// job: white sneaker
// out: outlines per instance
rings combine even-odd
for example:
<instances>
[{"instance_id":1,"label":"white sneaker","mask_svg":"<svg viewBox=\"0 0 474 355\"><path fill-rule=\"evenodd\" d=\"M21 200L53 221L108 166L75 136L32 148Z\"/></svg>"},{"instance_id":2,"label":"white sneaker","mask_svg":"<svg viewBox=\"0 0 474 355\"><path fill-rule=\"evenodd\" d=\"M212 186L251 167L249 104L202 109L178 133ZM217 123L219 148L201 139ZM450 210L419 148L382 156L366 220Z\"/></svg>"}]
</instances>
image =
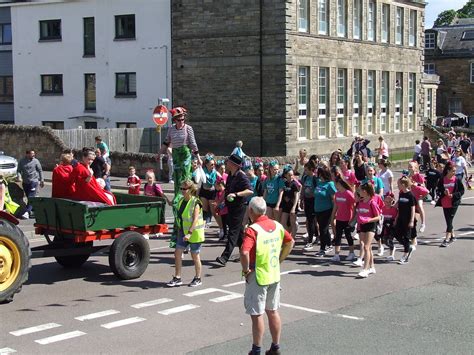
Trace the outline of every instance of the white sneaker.
<instances>
[{"instance_id":1,"label":"white sneaker","mask_svg":"<svg viewBox=\"0 0 474 355\"><path fill-rule=\"evenodd\" d=\"M382 245L378 250L377 256L383 256L384 252L384 246Z\"/></svg>"},{"instance_id":2,"label":"white sneaker","mask_svg":"<svg viewBox=\"0 0 474 355\"><path fill-rule=\"evenodd\" d=\"M143 234L143 237L147 240L151 239L150 238L150 235L148 234Z\"/></svg>"},{"instance_id":3,"label":"white sneaker","mask_svg":"<svg viewBox=\"0 0 474 355\"><path fill-rule=\"evenodd\" d=\"M161 238L164 237L164 233L159 233L155 234L156 239L157 238Z\"/></svg>"},{"instance_id":4,"label":"white sneaker","mask_svg":"<svg viewBox=\"0 0 474 355\"><path fill-rule=\"evenodd\" d=\"M169 180L170 185L171 184L174 184L174 181L173 180Z\"/></svg>"},{"instance_id":5,"label":"white sneaker","mask_svg":"<svg viewBox=\"0 0 474 355\"><path fill-rule=\"evenodd\" d=\"M313 244L311 243L307 243L303 249L305 251L311 251L313 248Z\"/></svg>"},{"instance_id":6,"label":"white sneaker","mask_svg":"<svg viewBox=\"0 0 474 355\"><path fill-rule=\"evenodd\" d=\"M357 260L352 263L354 266L363 266L363 260L361 258L357 258Z\"/></svg>"},{"instance_id":7,"label":"white sneaker","mask_svg":"<svg viewBox=\"0 0 474 355\"><path fill-rule=\"evenodd\" d=\"M224 231L225 230L221 229L219 231L218 237L221 238L224 236Z\"/></svg>"},{"instance_id":8,"label":"white sneaker","mask_svg":"<svg viewBox=\"0 0 474 355\"><path fill-rule=\"evenodd\" d=\"M359 239L359 234L357 233L356 232L352 238L355 240L359 240L360 238Z\"/></svg>"},{"instance_id":9,"label":"white sneaker","mask_svg":"<svg viewBox=\"0 0 474 355\"><path fill-rule=\"evenodd\" d=\"M363 278L367 278L369 275L369 270L363 270L359 272L358 275L359 277Z\"/></svg>"},{"instance_id":10,"label":"white sneaker","mask_svg":"<svg viewBox=\"0 0 474 355\"><path fill-rule=\"evenodd\" d=\"M29 215L28 212L25 212L24 215L23 213L21 217L24 219L29 219Z\"/></svg>"},{"instance_id":11,"label":"white sneaker","mask_svg":"<svg viewBox=\"0 0 474 355\"><path fill-rule=\"evenodd\" d=\"M432 205L436 205L436 201L434 200L433 200L429 203Z\"/></svg>"},{"instance_id":12,"label":"white sneaker","mask_svg":"<svg viewBox=\"0 0 474 355\"><path fill-rule=\"evenodd\" d=\"M408 257L406 256L402 256L399 261L398 263L401 265L407 264L408 262Z\"/></svg>"},{"instance_id":13,"label":"white sneaker","mask_svg":"<svg viewBox=\"0 0 474 355\"><path fill-rule=\"evenodd\" d=\"M391 256L387 256L386 259L387 262L394 261L395 260L394 256L390 255Z\"/></svg>"},{"instance_id":14,"label":"white sneaker","mask_svg":"<svg viewBox=\"0 0 474 355\"><path fill-rule=\"evenodd\" d=\"M356 257L354 253L350 253L346 256L345 260L348 261L353 261L357 258Z\"/></svg>"},{"instance_id":15,"label":"white sneaker","mask_svg":"<svg viewBox=\"0 0 474 355\"><path fill-rule=\"evenodd\" d=\"M340 256L337 254L335 254L330 260L333 262L340 262Z\"/></svg>"},{"instance_id":16,"label":"white sneaker","mask_svg":"<svg viewBox=\"0 0 474 355\"><path fill-rule=\"evenodd\" d=\"M422 233L425 231L426 225L423 223L422 223L419 229L419 232Z\"/></svg>"},{"instance_id":17,"label":"white sneaker","mask_svg":"<svg viewBox=\"0 0 474 355\"><path fill-rule=\"evenodd\" d=\"M302 237L305 241L308 237L309 236L308 233L305 233Z\"/></svg>"},{"instance_id":18,"label":"white sneaker","mask_svg":"<svg viewBox=\"0 0 474 355\"><path fill-rule=\"evenodd\" d=\"M372 268L369 268L368 273L369 274L376 274L376 270L373 266Z\"/></svg>"}]
</instances>

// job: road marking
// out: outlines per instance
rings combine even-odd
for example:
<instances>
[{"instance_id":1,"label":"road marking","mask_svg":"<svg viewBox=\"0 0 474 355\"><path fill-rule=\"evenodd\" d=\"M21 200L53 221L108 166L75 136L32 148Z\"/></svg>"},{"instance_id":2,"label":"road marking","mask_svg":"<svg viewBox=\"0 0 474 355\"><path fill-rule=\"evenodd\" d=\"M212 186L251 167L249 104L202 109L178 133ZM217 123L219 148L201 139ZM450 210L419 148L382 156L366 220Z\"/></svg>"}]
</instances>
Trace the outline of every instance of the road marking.
<instances>
[{"instance_id":1,"label":"road marking","mask_svg":"<svg viewBox=\"0 0 474 355\"><path fill-rule=\"evenodd\" d=\"M129 318L113 322L104 324L101 325L101 327L108 329L110 329L123 326L141 322L146 320L146 319L138 317L131 317L133 318Z\"/></svg>"},{"instance_id":2,"label":"road marking","mask_svg":"<svg viewBox=\"0 0 474 355\"><path fill-rule=\"evenodd\" d=\"M18 352L16 350L9 348L4 348L0 349L0 355L5 355L14 353Z\"/></svg>"},{"instance_id":3,"label":"road marking","mask_svg":"<svg viewBox=\"0 0 474 355\"><path fill-rule=\"evenodd\" d=\"M322 311L304 307L288 304L284 303L280 303L280 306L290 308L304 311L312 313L323 314L327 314L330 312L324 311Z\"/></svg>"},{"instance_id":4,"label":"road marking","mask_svg":"<svg viewBox=\"0 0 474 355\"><path fill-rule=\"evenodd\" d=\"M228 291L225 291L214 288L206 288L208 289L204 289L196 291L183 294L184 296L193 297L197 296L211 293L216 292L221 292L228 293Z\"/></svg>"},{"instance_id":5,"label":"road marking","mask_svg":"<svg viewBox=\"0 0 474 355\"><path fill-rule=\"evenodd\" d=\"M285 275L293 273L299 273L302 271L299 269L294 269L296 270L284 271L286 272L281 272L280 275Z\"/></svg>"},{"instance_id":6,"label":"road marking","mask_svg":"<svg viewBox=\"0 0 474 355\"><path fill-rule=\"evenodd\" d=\"M169 315L178 313L190 310L197 308L201 307L200 306L191 304L186 304L188 305L185 305L168 309L161 311L157 312L160 314L165 315Z\"/></svg>"},{"instance_id":7,"label":"road marking","mask_svg":"<svg viewBox=\"0 0 474 355\"><path fill-rule=\"evenodd\" d=\"M247 283L246 282L245 280L241 281L240 281L228 284L223 285L223 287L231 287L243 284Z\"/></svg>"},{"instance_id":8,"label":"road marking","mask_svg":"<svg viewBox=\"0 0 474 355\"><path fill-rule=\"evenodd\" d=\"M312 268L318 268L322 266L321 264L317 264L315 265L311 265Z\"/></svg>"},{"instance_id":9,"label":"road marking","mask_svg":"<svg viewBox=\"0 0 474 355\"><path fill-rule=\"evenodd\" d=\"M457 234L458 236L462 236L474 234L474 231L468 231L470 232L460 233L462 234Z\"/></svg>"},{"instance_id":10,"label":"road marking","mask_svg":"<svg viewBox=\"0 0 474 355\"><path fill-rule=\"evenodd\" d=\"M34 341L42 345L45 345L73 338L78 337L87 334L81 331L72 331L74 332L65 333L54 336L41 339L37 340Z\"/></svg>"},{"instance_id":11,"label":"road marking","mask_svg":"<svg viewBox=\"0 0 474 355\"><path fill-rule=\"evenodd\" d=\"M161 246L163 247L158 247L150 249L151 251L155 250L166 249L170 247L168 246Z\"/></svg>"},{"instance_id":12,"label":"road marking","mask_svg":"<svg viewBox=\"0 0 474 355\"><path fill-rule=\"evenodd\" d=\"M130 306L137 309L139 309L153 306L170 302L174 301L173 300L168 298L160 298L162 299L158 299L150 301L132 305Z\"/></svg>"},{"instance_id":13,"label":"road marking","mask_svg":"<svg viewBox=\"0 0 474 355\"><path fill-rule=\"evenodd\" d=\"M474 199L474 197L468 197L464 198L463 196L462 201L465 200Z\"/></svg>"},{"instance_id":14,"label":"road marking","mask_svg":"<svg viewBox=\"0 0 474 355\"><path fill-rule=\"evenodd\" d=\"M33 333L42 331L59 327L61 327L61 325L56 323L49 323L45 324L33 327L23 329L11 332L9 333L15 336L20 336Z\"/></svg>"},{"instance_id":15,"label":"road marking","mask_svg":"<svg viewBox=\"0 0 474 355\"><path fill-rule=\"evenodd\" d=\"M234 293L228 295L215 298L208 300L211 302L219 303L228 301L239 298L242 298L243 296L242 294Z\"/></svg>"},{"instance_id":16,"label":"road marking","mask_svg":"<svg viewBox=\"0 0 474 355\"><path fill-rule=\"evenodd\" d=\"M359 320L364 320L364 318L352 316L340 314L338 314L335 316L348 319Z\"/></svg>"},{"instance_id":17,"label":"road marking","mask_svg":"<svg viewBox=\"0 0 474 355\"><path fill-rule=\"evenodd\" d=\"M74 319L81 321L90 320L98 318L105 317L111 315L120 313L119 311L115 310L107 310L105 311L99 312L86 315L77 317Z\"/></svg>"}]
</instances>

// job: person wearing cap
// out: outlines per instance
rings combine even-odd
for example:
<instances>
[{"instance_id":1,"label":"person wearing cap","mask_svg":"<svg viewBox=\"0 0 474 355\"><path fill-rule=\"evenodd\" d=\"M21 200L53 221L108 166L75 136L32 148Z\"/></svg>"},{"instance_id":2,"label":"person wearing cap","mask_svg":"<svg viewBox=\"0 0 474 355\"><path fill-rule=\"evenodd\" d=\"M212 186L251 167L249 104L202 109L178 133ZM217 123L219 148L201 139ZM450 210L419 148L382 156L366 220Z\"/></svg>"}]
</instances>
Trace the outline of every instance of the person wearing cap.
<instances>
[{"instance_id":1,"label":"person wearing cap","mask_svg":"<svg viewBox=\"0 0 474 355\"><path fill-rule=\"evenodd\" d=\"M236 246L240 247L243 236L243 227L242 223L245 215L246 207L245 202L247 197L251 196L253 193L251 184L246 174L241 170L242 162L242 158L235 154L230 156L226 162L226 168L229 172L229 175L227 179L225 191L225 202L228 209L228 237L226 246L221 256L216 258L216 262L224 267Z\"/></svg>"}]
</instances>

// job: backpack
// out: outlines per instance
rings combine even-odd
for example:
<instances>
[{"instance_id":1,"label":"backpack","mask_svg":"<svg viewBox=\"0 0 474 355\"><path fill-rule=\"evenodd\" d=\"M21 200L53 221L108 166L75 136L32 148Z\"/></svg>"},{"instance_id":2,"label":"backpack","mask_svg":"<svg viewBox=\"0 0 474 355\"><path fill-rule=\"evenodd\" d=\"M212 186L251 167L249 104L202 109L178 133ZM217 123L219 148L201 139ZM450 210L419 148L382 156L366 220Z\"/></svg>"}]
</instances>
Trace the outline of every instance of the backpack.
<instances>
[{"instance_id":1,"label":"backpack","mask_svg":"<svg viewBox=\"0 0 474 355\"><path fill-rule=\"evenodd\" d=\"M305 182L309 177L308 175L304 175L302 179L302 188L304 196L304 198L314 198L314 188L316 188L317 184L317 179L316 175L313 175L312 186L313 186L312 195L313 196L306 196L305 191L305 185L304 187Z\"/></svg>"},{"instance_id":2,"label":"backpack","mask_svg":"<svg viewBox=\"0 0 474 355\"><path fill-rule=\"evenodd\" d=\"M377 221L376 230L376 235L382 235L384 224L384 217L382 213L379 213L379 218L380 216L378 223ZM375 205L371 204L371 208L373 208L373 206Z\"/></svg>"}]
</instances>

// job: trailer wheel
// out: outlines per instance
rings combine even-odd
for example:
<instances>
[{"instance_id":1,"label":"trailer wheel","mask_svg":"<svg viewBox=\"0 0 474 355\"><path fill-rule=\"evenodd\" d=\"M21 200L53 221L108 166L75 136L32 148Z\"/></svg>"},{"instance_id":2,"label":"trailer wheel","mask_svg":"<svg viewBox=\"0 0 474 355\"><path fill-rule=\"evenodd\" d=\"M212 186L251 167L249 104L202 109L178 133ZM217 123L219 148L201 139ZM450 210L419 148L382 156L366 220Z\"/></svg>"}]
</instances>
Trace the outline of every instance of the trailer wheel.
<instances>
[{"instance_id":1,"label":"trailer wheel","mask_svg":"<svg viewBox=\"0 0 474 355\"><path fill-rule=\"evenodd\" d=\"M127 231L120 235L113 243L110 249L109 260L110 267L115 275L119 278L125 280L137 278L141 276L145 271L149 263L150 255L149 245L146 239L139 233L131 231Z\"/></svg>"},{"instance_id":2,"label":"trailer wheel","mask_svg":"<svg viewBox=\"0 0 474 355\"><path fill-rule=\"evenodd\" d=\"M77 268L82 266L88 259L90 255L91 254L86 254L84 255L79 255L59 256L55 256L55 258L58 263L59 264L65 268Z\"/></svg>"},{"instance_id":3,"label":"trailer wheel","mask_svg":"<svg viewBox=\"0 0 474 355\"><path fill-rule=\"evenodd\" d=\"M20 292L22 285L26 282L31 264L31 251L29 245L29 241L20 229L11 223L4 220L0 220L0 303L11 302L15 293Z\"/></svg>"}]
</instances>

